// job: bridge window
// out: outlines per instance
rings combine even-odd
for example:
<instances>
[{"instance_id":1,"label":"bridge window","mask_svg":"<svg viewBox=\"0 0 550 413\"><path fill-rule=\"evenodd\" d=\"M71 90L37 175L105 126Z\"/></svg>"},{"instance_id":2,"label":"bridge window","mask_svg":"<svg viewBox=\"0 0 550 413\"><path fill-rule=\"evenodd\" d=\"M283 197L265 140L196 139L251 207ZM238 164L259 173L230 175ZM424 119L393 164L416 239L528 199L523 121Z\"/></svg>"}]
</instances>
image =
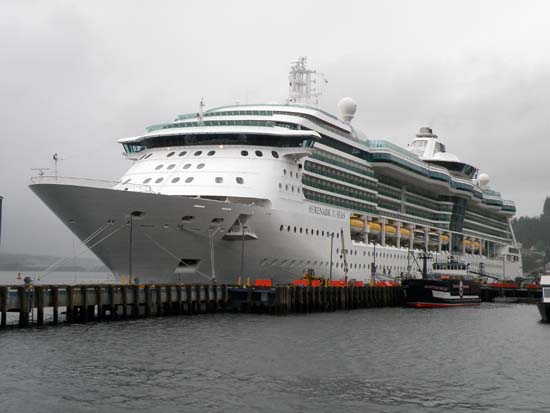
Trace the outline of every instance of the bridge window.
<instances>
[{"instance_id":1,"label":"bridge window","mask_svg":"<svg viewBox=\"0 0 550 413\"><path fill-rule=\"evenodd\" d=\"M179 157L185 156L187 153L187 151L183 151L179 153L178 156Z\"/></svg>"},{"instance_id":2,"label":"bridge window","mask_svg":"<svg viewBox=\"0 0 550 413\"><path fill-rule=\"evenodd\" d=\"M171 157L176 153L172 151L173 152L168 153L166 156L167 158Z\"/></svg>"},{"instance_id":3,"label":"bridge window","mask_svg":"<svg viewBox=\"0 0 550 413\"><path fill-rule=\"evenodd\" d=\"M155 182L156 183L160 183L165 179L161 177L161 178L156 179Z\"/></svg>"}]
</instances>

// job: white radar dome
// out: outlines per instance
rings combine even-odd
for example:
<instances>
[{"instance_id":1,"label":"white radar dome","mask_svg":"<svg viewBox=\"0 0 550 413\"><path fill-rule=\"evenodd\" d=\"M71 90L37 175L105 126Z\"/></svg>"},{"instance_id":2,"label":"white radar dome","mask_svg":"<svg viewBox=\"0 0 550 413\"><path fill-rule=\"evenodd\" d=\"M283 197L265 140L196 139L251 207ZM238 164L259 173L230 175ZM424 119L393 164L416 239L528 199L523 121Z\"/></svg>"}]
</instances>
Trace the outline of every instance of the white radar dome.
<instances>
[{"instance_id":1,"label":"white radar dome","mask_svg":"<svg viewBox=\"0 0 550 413\"><path fill-rule=\"evenodd\" d=\"M344 122L349 123L351 122L357 109L357 104L355 100L349 97L344 97L338 102L337 107L341 117Z\"/></svg>"},{"instance_id":2,"label":"white radar dome","mask_svg":"<svg viewBox=\"0 0 550 413\"><path fill-rule=\"evenodd\" d=\"M488 174L483 173L478 176L478 181L481 186L486 186L489 184L490 180L490 178Z\"/></svg>"}]
</instances>

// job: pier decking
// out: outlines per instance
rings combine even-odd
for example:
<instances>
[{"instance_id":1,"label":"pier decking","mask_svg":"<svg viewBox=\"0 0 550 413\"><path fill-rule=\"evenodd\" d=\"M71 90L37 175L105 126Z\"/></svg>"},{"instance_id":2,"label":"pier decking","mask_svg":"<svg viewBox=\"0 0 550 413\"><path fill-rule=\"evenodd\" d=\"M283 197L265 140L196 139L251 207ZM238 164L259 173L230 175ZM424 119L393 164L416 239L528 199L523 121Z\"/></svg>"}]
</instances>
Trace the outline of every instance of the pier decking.
<instances>
[{"instance_id":1,"label":"pier decking","mask_svg":"<svg viewBox=\"0 0 550 413\"><path fill-rule=\"evenodd\" d=\"M0 328L5 328L9 325L17 325L21 327L36 325L97 321L173 315L211 313L222 311L229 312L252 312L284 315L285 314L358 309L360 308L397 306L403 303L403 293L401 287L354 286L336 287L279 286L266 288L219 285L122 285L118 284L108 285L40 285L28 287L22 286L0 286ZM18 319L13 323L8 323L8 313L18 313Z\"/></svg>"}]
</instances>

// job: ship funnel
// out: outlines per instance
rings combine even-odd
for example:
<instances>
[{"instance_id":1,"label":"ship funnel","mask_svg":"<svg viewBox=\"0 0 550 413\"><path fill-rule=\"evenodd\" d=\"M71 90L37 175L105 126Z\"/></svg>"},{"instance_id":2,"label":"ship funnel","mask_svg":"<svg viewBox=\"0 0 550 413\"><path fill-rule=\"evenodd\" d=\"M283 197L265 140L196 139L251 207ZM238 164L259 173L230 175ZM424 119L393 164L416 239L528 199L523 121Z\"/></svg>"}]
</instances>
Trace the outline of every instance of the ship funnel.
<instances>
[{"instance_id":1,"label":"ship funnel","mask_svg":"<svg viewBox=\"0 0 550 413\"><path fill-rule=\"evenodd\" d=\"M419 138L437 138L437 135L435 135L430 127L421 127L419 133L416 134L416 137Z\"/></svg>"}]
</instances>

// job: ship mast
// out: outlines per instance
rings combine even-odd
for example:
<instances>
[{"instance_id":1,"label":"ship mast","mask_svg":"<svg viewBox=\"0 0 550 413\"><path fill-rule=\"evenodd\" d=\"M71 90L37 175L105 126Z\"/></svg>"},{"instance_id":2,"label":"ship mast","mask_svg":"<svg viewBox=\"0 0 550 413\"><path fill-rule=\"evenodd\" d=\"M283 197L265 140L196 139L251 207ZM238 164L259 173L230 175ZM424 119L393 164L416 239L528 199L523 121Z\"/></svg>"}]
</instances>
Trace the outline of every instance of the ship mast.
<instances>
[{"instance_id":1,"label":"ship mast","mask_svg":"<svg viewBox=\"0 0 550 413\"><path fill-rule=\"evenodd\" d=\"M323 74L307 68L307 57L301 56L296 62L292 62L291 69L289 75L289 97L288 102L291 103L317 105L319 96L322 94L322 85L327 82Z\"/></svg>"}]
</instances>

